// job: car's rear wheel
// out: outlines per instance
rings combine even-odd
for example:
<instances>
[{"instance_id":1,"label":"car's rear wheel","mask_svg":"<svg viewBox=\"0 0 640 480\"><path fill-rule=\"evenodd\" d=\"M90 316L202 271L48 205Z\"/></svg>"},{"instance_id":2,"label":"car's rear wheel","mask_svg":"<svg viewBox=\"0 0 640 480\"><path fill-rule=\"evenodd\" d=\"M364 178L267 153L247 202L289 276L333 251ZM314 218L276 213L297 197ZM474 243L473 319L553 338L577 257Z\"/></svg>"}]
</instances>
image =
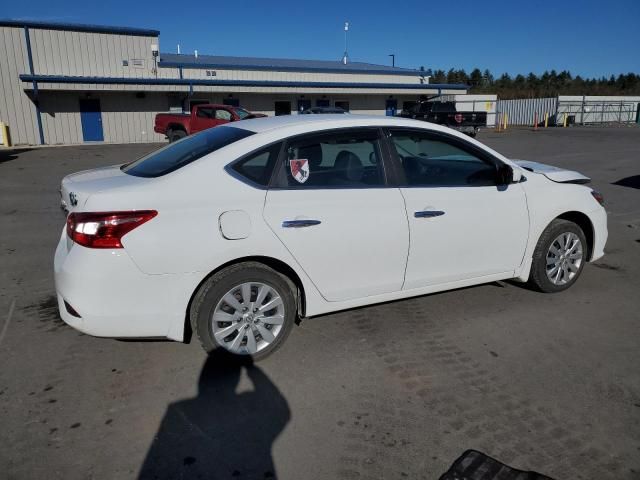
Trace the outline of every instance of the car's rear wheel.
<instances>
[{"instance_id":1,"label":"car's rear wheel","mask_svg":"<svg viewBox=\"0 0 640 480\"><path fill-rule=\"evenodd\" d=\"M232 266L217 273L205 282L192 302L191 315L192 326L205 351L209 352L221 348L235 355L250 356L255 360L259 360L269 355L280 347L290 332L296 317L296 300L290 284L282 275L263 264L252 262Z\"/></svg>"},{"instance_id":2,"label":"car's rear wheel","mask_svg":"<svg viewBox=\"0 0 640 480\"><path fill-rule=\"evenodd\" d=\"M576 282L582 271L587 258L587 243L583 230L576 224L566 220L556 219L545 229L538 242L533 255L530 279L530 283L537 289L544 292L551 293L562 291L568 288Z\"/></svg>"},{"instance_id":3,"label":"car's rear wheel","mask_svg":"<svg viewBox=\"0 0 640 480\"><path fill-rule=\"evenodd\" d=\"M174 142L186 137L187 135L185 131L181 130L177 129L179 130L170 130L168 133L168 137L170 142Z\"/></svg>"}]
</instances>

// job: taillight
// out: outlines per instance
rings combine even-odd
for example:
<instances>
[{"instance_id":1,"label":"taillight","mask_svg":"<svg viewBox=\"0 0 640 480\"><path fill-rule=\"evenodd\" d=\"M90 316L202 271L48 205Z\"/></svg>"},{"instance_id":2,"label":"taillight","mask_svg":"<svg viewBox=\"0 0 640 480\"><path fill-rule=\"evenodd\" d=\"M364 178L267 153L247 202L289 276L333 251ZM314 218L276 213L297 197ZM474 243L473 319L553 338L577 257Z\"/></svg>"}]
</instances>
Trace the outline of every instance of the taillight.
<instances>
[{"instance_id":1,"label":"taillight","mask_svg":"<svg viewBox=\"0 0 640 480\"><path fill-rule=\"evenodd\" d=\"M139 211L95 212L70 213L67 219L67 234L76 243L89 248L123 248L121 240L123 236L156 216L158 211L152 210L141 210Z\"/></svg>"},{"instance_id":2,"label":"taillight","mask_svg":"<svg viewBox=\"0 0 640 480\"><path fill-rule=\"evenodd\" d=\"M605 203L603 195L600 192L593 190L592 189L591 193L595 200L602 206L604 206Z\"/></svg>"}]
</instances>

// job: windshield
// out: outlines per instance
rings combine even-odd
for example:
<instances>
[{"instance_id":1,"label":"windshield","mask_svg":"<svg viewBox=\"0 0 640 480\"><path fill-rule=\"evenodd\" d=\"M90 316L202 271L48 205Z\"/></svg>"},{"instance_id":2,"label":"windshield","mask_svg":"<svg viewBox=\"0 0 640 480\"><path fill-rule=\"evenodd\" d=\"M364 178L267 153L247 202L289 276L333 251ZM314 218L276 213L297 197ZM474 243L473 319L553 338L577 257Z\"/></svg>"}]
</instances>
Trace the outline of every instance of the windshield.
<instances>
[{"instance_id":1,"label":"windshield","mask_svg":"<svg viewBox=\"0 0 640 480\"><path fill-rule=\"evenodd\" d=\"M232 127L222 126L205 130L195 135L189 136L179 141L170 144L122 167L122 171L133 176L152 178L161 176L174 171L208 154L255 133L250 131Z\"/></svg>"},{"instance_id":2,"label":"windshield","mask_svg":"<svg viewBox=\"0 0 640 480\"><path fill-rule=\"evenodd\" d=\"M243 119L250 115L250 112L242 108L236 107L235 110L240 119Z\"/></svg>"}]
</instances>

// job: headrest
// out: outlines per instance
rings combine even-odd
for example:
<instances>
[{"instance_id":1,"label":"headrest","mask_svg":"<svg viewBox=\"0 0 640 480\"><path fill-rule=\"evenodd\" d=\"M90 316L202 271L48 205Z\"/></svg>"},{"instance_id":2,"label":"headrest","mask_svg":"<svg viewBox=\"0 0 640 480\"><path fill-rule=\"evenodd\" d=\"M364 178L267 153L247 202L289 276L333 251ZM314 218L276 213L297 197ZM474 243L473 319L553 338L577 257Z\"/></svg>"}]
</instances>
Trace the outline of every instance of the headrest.
<instances>
[{"instance_id":1,"label":"headrest","mask_svg":"<svg viewBox=\"0 0 640 480\"><path fill-rule=\"evenodd\" d=\"M364 168L362 163L358 156L352 152L345 150L339 152L336 158L335 166L337 170L341 171L344 178L352 182L357 182L361 181L364 172Z\"/></svg>"}]
</instances>

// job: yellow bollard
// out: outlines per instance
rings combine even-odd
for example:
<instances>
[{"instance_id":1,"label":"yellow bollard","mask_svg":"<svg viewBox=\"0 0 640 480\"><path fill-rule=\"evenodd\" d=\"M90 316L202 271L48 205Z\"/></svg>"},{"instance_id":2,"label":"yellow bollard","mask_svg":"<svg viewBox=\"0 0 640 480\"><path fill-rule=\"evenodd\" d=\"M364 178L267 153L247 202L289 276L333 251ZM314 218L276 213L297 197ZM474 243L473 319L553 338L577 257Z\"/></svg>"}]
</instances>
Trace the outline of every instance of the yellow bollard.
<instances>
[{"instance_id":1,"label":"yellow bollard","mask_svg":"<svg viewBox=\"0 0 640 480\"><path fill-rule=\"evenodd\" d=\"M545 116L544 127L547 128L548 126L548 120L549 116L548 112L545 112Z\"/></svg>"},{"instance_id":2,"label":"yellow bollard","mask_svg":"<svg viewBox=\"0 0 640 480\"><path fill-rule=\"evenodd\" d=\"M504 116L504 124L503 129L505 130L507 129L508 121L508 116L506 113Z\"/></svg>"},{"instance_id":3,"label":"yellow bollard","mask_svg":"<svg viewBox=\"0 0 640 480\"><path fill-rule=\"evenodd\" d=\"M563 128L566 128L567 124L567 113L565 112L563 116Z\"/></svg>"},{"instance_id":4,"label":"yellow bollard","mask_svg":"<svg viewBox=\"0 0 640 480\"><path fill-rule=\"evenodd\" d=\"M3 147L8 147L10 146L9 141L8 131L8 127L4 122L0 122L0 145L5 146Z\"/></svg>"}]
</instances>

